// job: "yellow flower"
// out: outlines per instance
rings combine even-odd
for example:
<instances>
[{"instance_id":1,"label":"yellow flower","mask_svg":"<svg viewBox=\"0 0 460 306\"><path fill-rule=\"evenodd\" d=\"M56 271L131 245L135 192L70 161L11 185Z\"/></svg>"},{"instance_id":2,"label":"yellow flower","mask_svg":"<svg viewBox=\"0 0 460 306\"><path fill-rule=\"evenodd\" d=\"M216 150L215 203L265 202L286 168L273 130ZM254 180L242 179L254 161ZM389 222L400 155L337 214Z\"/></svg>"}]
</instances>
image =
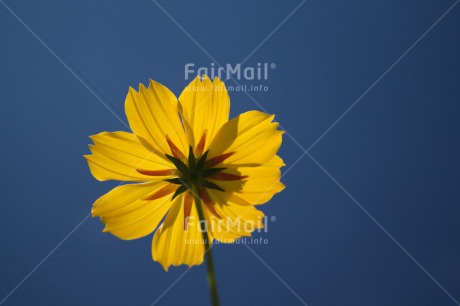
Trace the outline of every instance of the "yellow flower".
<instances>
[{"instance_id":1,"label":"yellow flower","mask_svg":"<svg viewBox=\"0 0 460 306\"><path fill-rule=\"evenodd\" d=\"M205 222L210 244L214 238L219 241L229 243L243 236L250 236L252 231L263 227L263 213L254 206L265 203L285 187L280 181L280 167L284 166L282 159L276 155L282 141L283 132L278 130L278 124L272 121L275 116L256 111L248 111L228 121L230 105L228 93L223 82L216 78L212 81L204 75L201 81L199 76L191 82L177 99L169 89L151 79L148 89L140 83L139 91L130 88L126 98L125 109L132 133L120 131L116 132L104 132L90 137L94 143L90 148L92 154L86 156L92 175L100 181L110 180L129 181L138 183L118 186L95 201L92 210L93 217L99 217L105 225L104 231L126 240L141 238L152 233L158 227L153 239L152 250L153 259L161 264L166 271L170 265L197 265L202 263L205 250L201 229ZM198 204L203 206L204 221L200 223ZM200 196L194 198L193 191ZM158 226L166 214L163 224Z\"/></svg>"}]
</instances>

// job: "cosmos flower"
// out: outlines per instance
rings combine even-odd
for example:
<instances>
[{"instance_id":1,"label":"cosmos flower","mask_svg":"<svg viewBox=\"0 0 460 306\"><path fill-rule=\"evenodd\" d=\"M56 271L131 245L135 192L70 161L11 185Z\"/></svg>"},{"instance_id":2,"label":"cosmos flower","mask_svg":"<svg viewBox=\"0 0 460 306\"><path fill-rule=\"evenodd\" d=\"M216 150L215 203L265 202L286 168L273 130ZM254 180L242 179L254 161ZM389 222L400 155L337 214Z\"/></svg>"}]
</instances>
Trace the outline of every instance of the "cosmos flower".
<instances>
[{"instance_id":1,"label":"cosmos flower","mask_svg":"<svg viewBox=\"0 0 460 306\"><path fill-rule=\"evenodd\" d=\"M126 98L125 111L132 132L104 132L90 137L95 144L89 146L92 154L86 156L92 175L99 181L114 180L135 183L120 185L95 201L92 210L93 217L99 217L105 225L104 232L109 232L121 239L128 240L140 238L155 232L152 245L152 258L160 263L166 271L170 265L197 265L202 263L206 243L211 244L214 239L224 243L232 242L243 236L250 236L253 231L263 227L263 213L255 207L265 203L285 187L280 181L280 167L284 166L282 159L276 155L282 141L282 131L278 130L278 123L272 122L275 116L256 111L249 111L229 120L230 101L224 83L217 78L211 81L207 76L195 79L186 87L178 100L168 88L152 80L147 88L141 84L138 91L130 87ZM207 235L203 237L203 228Z\"/></svg>"}]
</instances>

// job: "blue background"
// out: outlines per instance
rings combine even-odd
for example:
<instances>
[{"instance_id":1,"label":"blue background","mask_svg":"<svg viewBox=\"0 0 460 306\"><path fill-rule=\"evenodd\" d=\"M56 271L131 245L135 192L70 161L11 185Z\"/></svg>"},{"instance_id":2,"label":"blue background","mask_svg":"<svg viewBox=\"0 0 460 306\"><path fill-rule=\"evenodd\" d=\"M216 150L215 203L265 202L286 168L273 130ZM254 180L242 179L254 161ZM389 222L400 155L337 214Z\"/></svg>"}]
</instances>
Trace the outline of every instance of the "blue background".
<instances>
[{"instance_id":1,"label":"blue background","mask_svg":"<svg viewBox=\"0 0 460 306\"><path fill-rule=\"evenodd\" d=\"M459 183L460 71L460 6L456 7L403 58L309 153L455 298L460 300L460 192ZM82 156L88 153L89 134L126 129L4 6L0 5L0 38L1 140L0 301L89 214L93 201L117 183L94 181ZM276 69L269 71L268 91L250 93L306 149L455 2L451 1L308 1L248 59L247 65L276 62ZM249 246L309 305L452 305L456 304L371 218L306 155L282 179L288 187L261 210L277 219L269 224L269 232L254 236L268 238L269 244ZM152 1L7 1L8 5L124 121L124 99L128 88L155 78L178 95L185 85L184 64L209 67L212 61ZM10 295L3 305L151 305L187 268L171 268L167 274L150 256L151 236L136 241L123 241L103 232L100 220L89 218ZM290 1L161 1L161 5L221 64L236 64L247 56L301 2ZM301 305L300 301L244 245L218 245L213 249L222 305ZM209 305L204 265L191 269L158 301L158 305ZM245 93L231 93L232 115L258 108ZM280 153L290 167L304 152L286 135Z\"/></svg>"}]
</instances>

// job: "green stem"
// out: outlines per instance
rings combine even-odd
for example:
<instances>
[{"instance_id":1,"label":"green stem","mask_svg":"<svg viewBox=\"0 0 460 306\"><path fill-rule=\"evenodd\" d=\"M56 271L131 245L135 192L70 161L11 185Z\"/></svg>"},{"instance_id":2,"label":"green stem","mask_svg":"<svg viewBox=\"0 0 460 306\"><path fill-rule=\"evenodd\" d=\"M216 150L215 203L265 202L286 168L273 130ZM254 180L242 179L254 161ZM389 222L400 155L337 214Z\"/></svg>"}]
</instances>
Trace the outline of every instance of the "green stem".
<instances>
[{"instance_id":1,"label":"green stem","mask_svg":"<svg viewBox=\"0 0 460 306\"><path fill-rule=\"evenodd\" d=\"M209 236L207 230L202 230L203 238L205 242L205 252L204 257L205 255L207 269L208 273L207 275L211 298L213 306L219 306L219 301L218 297L217 286L214 267ZM193 186L193 191L195 202L200 220L205 220L201 201L198 188L195 186ZM208 224L205 225L208 226Z\"/></svg>"}]
</instances>

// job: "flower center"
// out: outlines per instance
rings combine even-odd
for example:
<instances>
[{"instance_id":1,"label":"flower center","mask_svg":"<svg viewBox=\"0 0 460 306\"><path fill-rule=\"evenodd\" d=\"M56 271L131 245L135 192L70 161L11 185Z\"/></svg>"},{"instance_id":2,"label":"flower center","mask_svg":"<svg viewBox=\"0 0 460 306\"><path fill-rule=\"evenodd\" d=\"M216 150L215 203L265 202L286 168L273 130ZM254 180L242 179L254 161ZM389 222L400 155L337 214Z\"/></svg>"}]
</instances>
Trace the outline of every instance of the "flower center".
<instances>
[{"instance_id":1,"label":"flower center","mask_svg":"<svg viewBox=\"0 0 460 306\"><path fill-rule=\"evenodd\" d=\"M211 177L226 169L222 167L213 167L212 163L207 162L207 156L209 151L206 151L200 158L196 158L192 148L190 145L187 164L180 158L166 154L166 156L175 166L178 171L178 178L167 179L164 181L179 185L179 187L173 196L173 200L178 195L188 190L192 191L194 187L200 190L203 188L213 189L221 191L224 191L224 189L208 180Z\"/></svg>"},{"instance_id":2,"label":"flower center","mask_svg":"<svg viewBox=\"0 0 460 306\"><path fill-rule=\"evenodd\" d=\"M194 195L201 198L202 202L214 216L221 218L214 208L214 203L206 189L213 189L221 192L226 191L218 185L210 181L211 178L214 181L240 181L246 179L248 176L233 173L226 173L222 171L227 168L221 167L216 167L236 152L229 152L207 159L208 151L204 152L206 137L206 130L194 151L190 145L188 157L167 137L166 139L170 148L172 155L165 154L166 158L174 164L175 168L156 170L140 169L136 169L137 172L148 176L158 176L173 175L178 177L176 177L163 180L171 183L148 196L143 200L154 200L170 194L174 192L172 199L185 192L184 203L185 208L184 213L187 217L190 213L191 205Z\"/></svg>"}]
</instances>

